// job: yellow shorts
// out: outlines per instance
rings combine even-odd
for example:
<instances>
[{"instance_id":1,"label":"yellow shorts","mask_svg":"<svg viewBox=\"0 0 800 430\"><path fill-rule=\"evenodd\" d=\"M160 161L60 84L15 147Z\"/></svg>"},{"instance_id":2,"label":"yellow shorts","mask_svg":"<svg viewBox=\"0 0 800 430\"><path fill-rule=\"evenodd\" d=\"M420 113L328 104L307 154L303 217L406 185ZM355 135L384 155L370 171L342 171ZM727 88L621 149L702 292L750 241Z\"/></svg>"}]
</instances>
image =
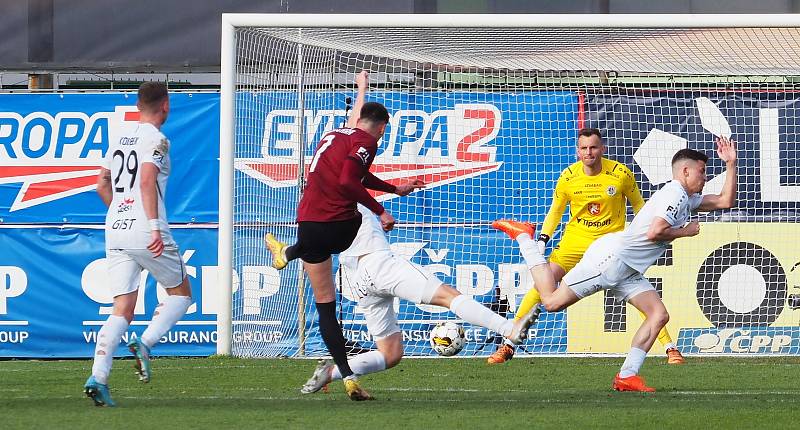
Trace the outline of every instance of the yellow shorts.
<instances>
[{"instance_id":1,"label":"yellow shorts","mask_svg":"<svg viewBox=\"0 0 800 430\"><path fill-rule=\"evenodd\" d=\"M561 240L549 256L549 262L555 263L562 267L565 272L569 272L580 260L589 246L598 238L579 235L567 235L563 236Z\"/></svg>"}]
</instances>

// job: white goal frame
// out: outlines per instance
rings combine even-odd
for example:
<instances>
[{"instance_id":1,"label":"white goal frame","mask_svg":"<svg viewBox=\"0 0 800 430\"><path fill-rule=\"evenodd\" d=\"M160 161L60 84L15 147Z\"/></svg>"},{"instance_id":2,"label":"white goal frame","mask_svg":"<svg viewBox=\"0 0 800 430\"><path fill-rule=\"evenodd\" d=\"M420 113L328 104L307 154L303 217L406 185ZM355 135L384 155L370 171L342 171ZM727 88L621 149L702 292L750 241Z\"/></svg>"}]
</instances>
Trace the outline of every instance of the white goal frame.
<instances>
[{"instance_id":1,"label":"white goal frame","mask_svg":"<svg viewBox=\"0 0 800 430\"><path fill-rule=\"evenodd\" d=\"M591 14L518 15L500 14L489 15L471 14L286 14L236 14L222 14L221 25L221 61L219 223L218 255L219 309L217 324L218 335L217 354L228 355L231 351L232 330L233 254L233 223L234 133L235 59L235 29L245 27L349 27L470 28L638 28L719 28L800 27L800 15L784 14L725 15L719 14L698 15L694 14L637 14L615 15Z\"/></svg>"}]
</instances>

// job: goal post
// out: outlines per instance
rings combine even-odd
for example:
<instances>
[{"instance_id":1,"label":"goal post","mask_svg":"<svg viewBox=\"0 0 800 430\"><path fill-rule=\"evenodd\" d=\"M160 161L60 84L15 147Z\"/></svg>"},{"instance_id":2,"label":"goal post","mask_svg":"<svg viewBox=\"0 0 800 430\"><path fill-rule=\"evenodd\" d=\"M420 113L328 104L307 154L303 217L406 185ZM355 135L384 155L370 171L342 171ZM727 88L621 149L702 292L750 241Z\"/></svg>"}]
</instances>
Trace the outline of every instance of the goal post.
<instances>
[{"instance_id":1,"label":"goal post","mask_svg":"<svg viewBox=\"0 0 800 430\"><path fill-rule=\"evenodd\" d=\"M371 72L368 99L386 104L391 117L372 171L390 183L417 176L431 185L406 197L375 195L399 221L389 238L395 253L435 272L444 281L509 318L531 281L515 243L490 228L491 221L501 217L543 222L559 174L574 162L577 130L584 127L600 128L607 146L606 156L631 168L645 199L671 178L669 161L676 150L689 146L710 155L706 192L718 192L724 177L724 165L714 151L714 137L732 137L739 146L739 199L734 209L699 215L701 236L675 241L664 257L644 274L661 293L671 318L668 328L676 345L686 354L800 355L800 255L794 249L800 210L800 15L394 15L222 14L220 160L218 353L258 357L312 357L326 354L317 327L312 295L297 261L279 272L269 267L269 254L260 239L267 231L290 243L296 236L295 212L302 190L305 169L322 134L342 124L347 114L347 98L355 98L354 77L361 69ZM624 354L642 317L609 294L597 293L563 312L542 315L519 353L537 355ZM432 323L458 319L445 309L399 302L394 304L408 355L431 356L426 337ZM349 289L348 274L335 266L341 323L353 349L375 347ZM461 356L489 355L499 340L495 333L466 325L468 342ZM560 242L561 223L546 254Z\"/></svg>"}]
</instances>

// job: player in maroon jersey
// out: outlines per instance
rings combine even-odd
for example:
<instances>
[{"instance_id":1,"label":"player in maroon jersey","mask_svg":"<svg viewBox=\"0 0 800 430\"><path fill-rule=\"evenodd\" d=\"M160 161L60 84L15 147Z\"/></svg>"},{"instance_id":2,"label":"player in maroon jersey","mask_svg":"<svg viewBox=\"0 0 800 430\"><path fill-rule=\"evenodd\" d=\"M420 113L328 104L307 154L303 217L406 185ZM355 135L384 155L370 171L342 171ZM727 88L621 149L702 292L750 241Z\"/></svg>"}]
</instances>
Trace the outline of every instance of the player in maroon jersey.
<instances>
[{"instance_id":1,"label":"player in maroon jersey","mask_svg":"<svg viewBox=\"0 0 800 430\"><path fill-rule=\"evenodd\" d=\"M273 256L273 268L282 269L292 260L300 257L310 280L319 316L320 333L334 361L342 374L346 393L352 400L368 400L373 398L359 384L348 364L344 337L336 316L336 294L333 279L331 255L339 253L350 247L361 224L361 217L356 205L360 203L379 216L383 230L390 231L396 223L392 215L368 193L367 188L404 196L425 184L416 178L396 187L368 172L378 149L378 141L383 135L389 119L388 110L378 102L364 102L367 86L367 71L357 75L358 96L352 114L345 128L333 130L325 135L318 145L309 168L307 184L298 207L298 241L290 247L269 234L264 238Z\"/></svg>"}]
</instances>

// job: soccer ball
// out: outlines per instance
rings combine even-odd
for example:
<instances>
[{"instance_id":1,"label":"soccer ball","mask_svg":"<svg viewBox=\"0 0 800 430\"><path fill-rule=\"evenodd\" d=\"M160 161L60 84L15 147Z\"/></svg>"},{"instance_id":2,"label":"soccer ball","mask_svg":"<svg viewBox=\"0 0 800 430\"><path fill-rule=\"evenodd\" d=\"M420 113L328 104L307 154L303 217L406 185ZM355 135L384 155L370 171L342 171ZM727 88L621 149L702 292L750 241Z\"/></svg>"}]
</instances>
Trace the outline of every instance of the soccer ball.
<instances>
[{"instance_id":1,"label":"soccer ball","mask_svg":"<svg viewBox=\"0 0 800 430\"><path fill-rule=\"evenodd\" d=\"M453 356L462 350L466 342L463 328L459 325L453 322L444 322L436 325L431 331L429 341L433 350L442 356Z\"/></svg>"}]
</instances>

